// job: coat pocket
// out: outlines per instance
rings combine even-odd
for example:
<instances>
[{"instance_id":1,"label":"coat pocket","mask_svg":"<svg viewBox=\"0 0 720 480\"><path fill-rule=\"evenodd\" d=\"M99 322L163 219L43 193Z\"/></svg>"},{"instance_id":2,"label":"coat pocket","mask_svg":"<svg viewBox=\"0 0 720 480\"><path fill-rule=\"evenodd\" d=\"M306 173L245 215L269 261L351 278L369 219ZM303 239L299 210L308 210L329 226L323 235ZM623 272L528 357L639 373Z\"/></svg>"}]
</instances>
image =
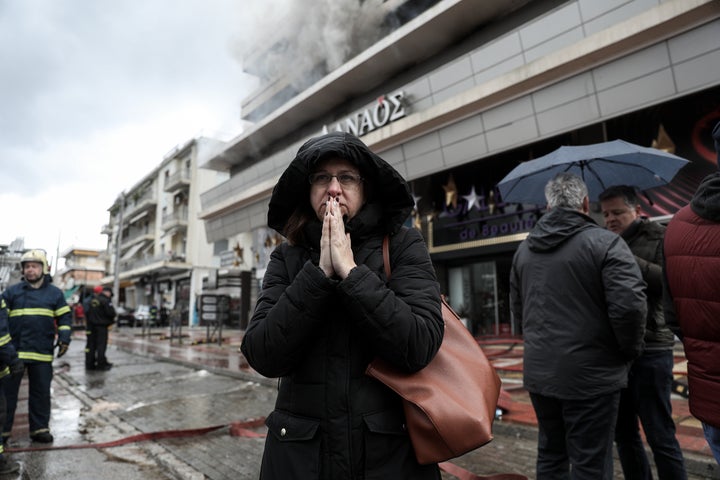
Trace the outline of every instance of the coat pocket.
<instances>
[{"instance_id":1,"label":"coat pocket","mask_svg":"<svg viewBox=\"0 0 720 480\"><path fill-rule=\"evenodd\" d=\"M411 475L417 465L414 454L404 422L404 417L396 412L385 411L366 415L363 418L365 426L364 439L365 456L364 461L365 478L369 480L373 479L404 478L416 478Z\"/></svg>"},{"instance_id":2,"label":"coat pocket","mask_svg":"<svg viewBox=\"0 0 720 480\"><path fill-rule=\"evenodd\" d=\"M287 479L314 479L319 477L320 451L320 438L318 434L319 420L295 416L286 412L275 410L265 419L268 430L261 468L261 476L262 480Z\"/></svg>"}]
</instances>

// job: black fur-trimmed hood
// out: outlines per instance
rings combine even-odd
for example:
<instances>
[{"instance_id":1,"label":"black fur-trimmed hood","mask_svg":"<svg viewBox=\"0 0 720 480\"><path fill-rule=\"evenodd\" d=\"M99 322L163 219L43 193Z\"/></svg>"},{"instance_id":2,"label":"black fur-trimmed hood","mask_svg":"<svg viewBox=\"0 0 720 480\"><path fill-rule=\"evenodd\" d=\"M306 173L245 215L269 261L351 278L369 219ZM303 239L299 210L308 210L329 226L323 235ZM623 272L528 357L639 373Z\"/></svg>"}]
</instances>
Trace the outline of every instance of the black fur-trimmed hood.
<instances>
[{"instance_id":1,"label":"black fur-trimmed hood","mask_svg":"<svg viewBox=\"0 0 720 480\"><path fill-rule=\"evenodd\" d=\"M373 208L380 211L379 222L386 233L395 233L407 218L415 204L407 183L391 165L370 150L363 142L353 135L345 132L333 132L309 140L300 147L296 156L282 175L273 190L269 204L268 226L283 234L289 218L302 202L309 202L310 185L307 178L317 163L330 157L338 157L348 160L358 167L366 182L367 204L362 208Z\"/></svg>"}]
</instances>

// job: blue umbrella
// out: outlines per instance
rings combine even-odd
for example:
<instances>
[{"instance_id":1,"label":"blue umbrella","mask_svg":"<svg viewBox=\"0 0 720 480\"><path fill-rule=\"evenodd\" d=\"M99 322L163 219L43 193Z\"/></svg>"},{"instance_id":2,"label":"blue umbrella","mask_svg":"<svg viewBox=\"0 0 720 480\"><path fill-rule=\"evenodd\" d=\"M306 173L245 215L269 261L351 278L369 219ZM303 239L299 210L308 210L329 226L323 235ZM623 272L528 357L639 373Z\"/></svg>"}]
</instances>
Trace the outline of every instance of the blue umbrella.
<instances>
[{"instance_id":1,"label":"blue umbrella","mask_svg":"<svg viewBox=\"0 0 720 480\"><path fill-rule=\"evenodd\" d=\"M653 148L643 147L619 139L607 142L581 146L564 146L544 156L520 164L501 180L497 186L504 202L545 205L544 186L558 173L567 172L576 174L584 180L588 188L590 201L595 201L600 193L608 187L615 185L628 185L636 187L640 191L667 184L688 161L675 155Z\"/></svg>"}]
</instances>

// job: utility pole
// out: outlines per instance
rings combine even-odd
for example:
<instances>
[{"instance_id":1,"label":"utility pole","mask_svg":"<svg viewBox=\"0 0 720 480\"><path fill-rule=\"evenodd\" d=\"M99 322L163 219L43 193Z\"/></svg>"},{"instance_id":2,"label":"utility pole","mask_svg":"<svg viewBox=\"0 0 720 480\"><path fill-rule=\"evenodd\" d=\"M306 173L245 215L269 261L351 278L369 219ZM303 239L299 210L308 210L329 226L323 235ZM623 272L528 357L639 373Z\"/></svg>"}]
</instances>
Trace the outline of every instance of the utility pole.
<instances>
[{"instance_id":1,"label":"utility pole","mask_svg":"<svg viewBox=\"0 0 720 480\"><path fill-rule=\"evenodd\" d=\"M125 199L125 192L123 191L120 195L120 207L117 232L115 238L115 254L113 272L114 276L113 287L113 296L118 304L119 302L119 296L120 280L119 276L120 254L120 248L122 240L123 222Z\"/></svg>"},{"instance_id":2,"label":"utility pole","mask_svg":"<svg viewBox=\"0 0 720 480\"><path fill-rule=\"evenodd\" d=\"M53 276L57 272L60 247L61 232L59 229L58 236L58 241L56 247L56 255L54 261L54 266L51 273Z\"/></svg>"}]
</instances>

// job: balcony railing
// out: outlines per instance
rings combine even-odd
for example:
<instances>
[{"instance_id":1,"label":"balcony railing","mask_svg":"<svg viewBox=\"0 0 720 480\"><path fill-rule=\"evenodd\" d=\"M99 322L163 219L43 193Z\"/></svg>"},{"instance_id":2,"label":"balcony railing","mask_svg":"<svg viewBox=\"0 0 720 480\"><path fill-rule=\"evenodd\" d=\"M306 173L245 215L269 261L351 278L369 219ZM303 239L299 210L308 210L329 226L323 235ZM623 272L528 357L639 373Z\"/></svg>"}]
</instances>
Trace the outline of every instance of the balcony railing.
<instances>
[{"instance_id":1,"label":"balcony railing","mask_svg":"<svg viewBox=\"0 0 720 480\"><path fill-rule=\"evenodd\" d=\"M185 254L183 253L168 252L164 254L152 256L145 256L141 258L132 257L125 260L121 260L119 267L121 273L138 269L155 264L165 264L169 263L178 264L182 264L176 266L181 268L187 263Z\"/></svg>"},{"instance_id":2,"label":"balcony railing","mask_svg":"<svg viewBox=\"0 0 720 480\"><path fill-rule=\"evenodd\" d=\"M136 230L127 235L122 238L121 248L126 249L131 246L140 242L146 241L150 241L154 240L154 235L149 231L142 231Z\"/></svg>"},{"instance_id":3,"label":"balcony railing","mask_svg":"<svg viewBox=\"0 0 720 480\"><path fill-rule=\"evenodd\" d=\"M188 219L188 206L181 206L172 212L162 215L162 229L167 231L173 228L182 227L187 227Z\"/></svg>"},{"instance_id":4,"label":"balcony railing","mask_svg":"<svg viewBox=\"0 0 720 480\"><path fill-rule=\"evenodd\" d=\"M125 214L130 217L139 213L145 210L148 210L153 207L157 205L157 201L154 194L153 189L149 189L141 195L136 198L133 198L133 202L127 207Z\"/></svg>"},{"instance_id":5,"label":"balcony railing","mask_svg":"<svg viewBox=\"0 0 720 480\"><path fill-rule=\"evenodd\" d=\"M176 190L190 185L190 171L186 169L182 169L175 172L169 176L165 177L163 188L164 192L172 192Z\"/></svg>"}]
</instances>

